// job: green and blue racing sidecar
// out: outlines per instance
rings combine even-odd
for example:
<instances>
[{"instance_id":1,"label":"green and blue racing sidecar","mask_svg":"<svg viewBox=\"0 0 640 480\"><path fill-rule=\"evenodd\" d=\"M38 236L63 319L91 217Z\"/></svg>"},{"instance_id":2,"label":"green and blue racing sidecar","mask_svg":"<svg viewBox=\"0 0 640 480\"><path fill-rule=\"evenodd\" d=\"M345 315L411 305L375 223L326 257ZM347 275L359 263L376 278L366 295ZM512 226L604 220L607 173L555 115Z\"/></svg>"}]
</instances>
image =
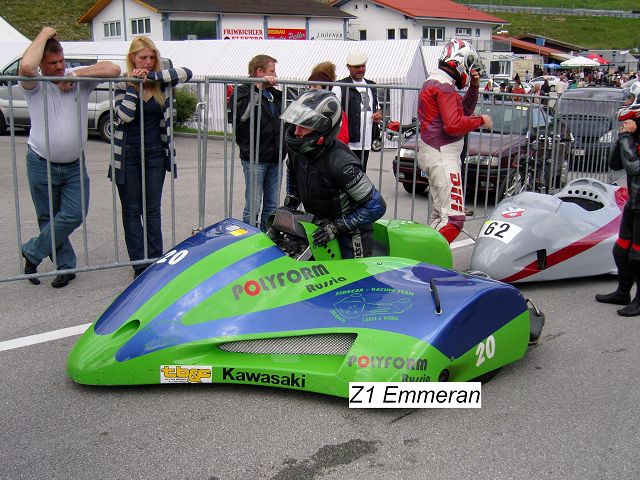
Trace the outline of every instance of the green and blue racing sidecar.
<instances>
[{"instance_id":1,"label":"green and blue racing sidecar","mask_svg":"<svg viewBox=\"0 0 640 480\"><path fill-rule=\"evenodd\" d=\"M347 397L349 382L465 381L490 378L498 369L523 357L530 342L538 339L545 317L511 285L453 271L451 250L445 239L430 227L403 220L378 221L373 225L378 256L361 259L341 259L337 240L320 249L307 242L315 227L308 215L280 208L268 234L234 219L225 219L181 242L138 277L83 334L68 357L68 374L77 383L93 385L126 385L172 383L229 383L281 387Z\"/></svg>"}]
</instances>

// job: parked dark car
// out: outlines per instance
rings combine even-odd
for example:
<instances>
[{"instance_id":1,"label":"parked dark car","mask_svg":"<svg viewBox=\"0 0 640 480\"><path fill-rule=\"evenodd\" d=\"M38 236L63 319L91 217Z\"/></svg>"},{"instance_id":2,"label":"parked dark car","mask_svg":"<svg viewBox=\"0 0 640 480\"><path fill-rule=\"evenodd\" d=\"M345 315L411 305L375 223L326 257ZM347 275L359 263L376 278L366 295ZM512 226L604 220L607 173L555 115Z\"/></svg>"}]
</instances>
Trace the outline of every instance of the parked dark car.
<instances>
[{"instance_id":1,"label":"parked dark car","mask_svg":"<svg viewBox=\"0 0 640 480\"><path fill-rule=\"evenodd\" d=\"M608 168L608 159L610 151L617 138L615 127L617 123L616 114L622 103L622 89L605 87L587 87L568 90L559 98L556 108L556 114L569 128L575 139L571 154L572 169L594 172L605 172Z\"/></svg>"},{"instance_id":2,"label":"parked dark car","mask_svg":"<svg viewBox=\"0 0 640 480\"><path fill-rule=\"evenodd\" d=\"M526 190L545 191L553 187L560 188L566 183L568 168L568 150L573 138L565 126L551 117L544 106L536 103L491 101L478 102L475 114L488 114L493 118L494 127L491 132L480 128L468 135L467 155L462 170L466 194L482 195L487 191L499 199ZM407 192L412 192L415 178L415 190L417 194L425 192L428 186L428 177L419 167L415 158L415 137L402 144L399 154L400 164L397 155L393 162L393 171Z\"/></svg>"}]
</instances>

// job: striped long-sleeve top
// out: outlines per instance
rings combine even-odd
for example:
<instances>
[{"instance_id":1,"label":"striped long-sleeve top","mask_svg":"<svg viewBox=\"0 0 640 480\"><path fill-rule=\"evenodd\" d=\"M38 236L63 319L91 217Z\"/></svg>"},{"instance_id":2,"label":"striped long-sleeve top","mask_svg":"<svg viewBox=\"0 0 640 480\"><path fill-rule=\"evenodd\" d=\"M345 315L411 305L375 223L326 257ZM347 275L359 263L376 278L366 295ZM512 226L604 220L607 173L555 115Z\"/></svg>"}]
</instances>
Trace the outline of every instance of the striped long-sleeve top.
<instances>
[{"instance_id":1,"label":"striped long-sleeve top","mask_svg":"<svg viewBox=\"0 0 640 480\"><path fill-rule=\"evenodd\" d=\"M114 112L114 160L115 180L117 184L125 183L124 172L124 164L125 158L124 151L127 141L127 126L134 120L136 111L139 106L139 95L134 85L119 81L114 88L115 107ZM147 80L161 82L161 88L165 101L162 107L163 115L160 122L161 136L165 157L167 171L171 171L173 162L174 177L178 175L175 163L175 149L173 145L173 138L170 119L172 114L169 92L171 88L192 78L192 72L188 68L178 67L179 68L148 72ZM112 171L110 166L108 176L113 179Z\"/></svg>"}]
</instances>

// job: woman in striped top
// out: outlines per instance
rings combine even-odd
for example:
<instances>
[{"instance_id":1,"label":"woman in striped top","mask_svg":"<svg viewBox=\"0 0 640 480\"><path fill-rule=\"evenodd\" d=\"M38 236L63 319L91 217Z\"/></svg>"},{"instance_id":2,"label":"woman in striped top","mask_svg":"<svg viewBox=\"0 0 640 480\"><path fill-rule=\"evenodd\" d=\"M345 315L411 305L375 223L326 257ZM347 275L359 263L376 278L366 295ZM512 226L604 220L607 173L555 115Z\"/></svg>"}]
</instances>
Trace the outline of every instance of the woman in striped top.
<instances>
[{"instance_id":1,"label":"woman in striped top","mask_svg":"<svg viewBox=\"0 0 640 480\"><path fill-rule=\"evenodd\" d=\"M187 68L179 68L163 70L160 55L154 43L147 37L139 36L132 41L127 59L127 76L144 80L144 84L122 82L115 85L114 154L113 170L109 170L109 178L115 178L122 207L122 217L127 249L131 261L160 257L163 252L161 221L161 196L166 172L172 172L176 178L175 153L172 142L170 92L172 87L191 78L193 73ZM143 206L146 202L147 258L144 253ZM147 265L134 265L134 278L144 271ZM144 170L144 176L144 204L142 174Z\"/></svg>"}]
</instances>

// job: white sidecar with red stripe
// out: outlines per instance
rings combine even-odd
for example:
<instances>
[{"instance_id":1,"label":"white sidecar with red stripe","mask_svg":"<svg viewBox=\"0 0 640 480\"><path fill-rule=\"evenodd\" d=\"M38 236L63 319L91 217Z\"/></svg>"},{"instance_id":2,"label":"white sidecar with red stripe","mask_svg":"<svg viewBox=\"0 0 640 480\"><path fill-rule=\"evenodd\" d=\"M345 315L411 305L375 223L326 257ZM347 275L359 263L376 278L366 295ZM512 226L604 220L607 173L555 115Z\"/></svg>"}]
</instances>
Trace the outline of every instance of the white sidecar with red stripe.
<instances>
[{"instance_id":1,"label":"white sidecar with red stripe","mask_svg":"<svg viewBox=\"0 0 640 480\"><path fill-rule=\"evenodd\" d=\"M476 241L471 262L471 270L483 272L492 278L506 282L540 281L597 275L617 272L612 253L612 247L617 238L623 208L628 196L627 188L607 184L591 178L579 178L571 182L561 191L554 195L526 192L507 198L497 205L483 225Z\"/></svg>"}]
</instances>

